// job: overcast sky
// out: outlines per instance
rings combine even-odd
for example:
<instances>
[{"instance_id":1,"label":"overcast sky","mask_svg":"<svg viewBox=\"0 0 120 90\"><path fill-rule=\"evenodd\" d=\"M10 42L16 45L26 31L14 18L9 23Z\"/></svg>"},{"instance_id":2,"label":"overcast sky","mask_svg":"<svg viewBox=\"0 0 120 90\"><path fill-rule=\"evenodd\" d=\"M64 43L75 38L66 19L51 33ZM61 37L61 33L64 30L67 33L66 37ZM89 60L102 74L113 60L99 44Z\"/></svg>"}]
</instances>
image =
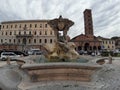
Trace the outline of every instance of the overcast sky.
<instances>
[{"instance_id":1,"label":"overcast sky","mask_svg":"<svg viewBox=\"0 0 120 90\"><path fill-rule=\"evenodd\" d=\"M82 33L84 33L84 24L83 11L86 9L91 9L92 11L93 22L94 28L94 33L96 36L109 37L116 36L120 36L120 0L0 0L0 22L4 21L15 20L22 20L41 19L53 19L59 17L59 15L61 15L65 18L68 18L76 23L71 27L68 33L68 36L69 34L71 38L76 36Z\"/></svg>"}]
</instances>

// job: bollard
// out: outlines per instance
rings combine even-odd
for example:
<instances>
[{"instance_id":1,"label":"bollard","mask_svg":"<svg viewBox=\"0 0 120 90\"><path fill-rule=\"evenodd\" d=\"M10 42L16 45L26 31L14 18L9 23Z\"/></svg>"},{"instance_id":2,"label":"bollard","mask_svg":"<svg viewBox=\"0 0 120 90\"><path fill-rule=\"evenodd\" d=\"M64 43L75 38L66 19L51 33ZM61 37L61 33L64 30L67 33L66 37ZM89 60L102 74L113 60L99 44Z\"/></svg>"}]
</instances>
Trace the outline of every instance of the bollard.
<instances>
[{"instance_id":1,"label":"bollard","mask_svg":"<svg viewBox=\"0 0 120 90\"><path fill-rule=\"evenodd\" d=\"M112 57L109 53L109 64L112 64Z\"/></svg>"},{"instance_id":2,"label":"bollard","mask_svg":"<svg viewBox=\"0 0 120 90\"><path fill-rule=\"evenodd\" d=\"M7 65L10 65L10 57L7 57Z\"/></svg>"}]
</instances>

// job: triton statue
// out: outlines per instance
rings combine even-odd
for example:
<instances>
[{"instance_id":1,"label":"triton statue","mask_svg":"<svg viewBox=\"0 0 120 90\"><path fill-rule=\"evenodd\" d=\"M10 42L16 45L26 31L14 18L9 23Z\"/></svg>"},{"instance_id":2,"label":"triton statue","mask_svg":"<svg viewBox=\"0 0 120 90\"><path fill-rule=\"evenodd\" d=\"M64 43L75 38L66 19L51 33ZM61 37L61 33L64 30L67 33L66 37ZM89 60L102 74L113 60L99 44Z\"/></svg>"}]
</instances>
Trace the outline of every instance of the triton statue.
<instances>
[{"instance_id":1,"label":"triton statue","mask_svg":"<svg viewBox=\"0 0 120 90\"><path fill-rule=\"evenodd\" d=\"M55 41L55 44L48 44L44 45L44 46L48 52L48 53L45 57L50 61L59 61L57 62L65 61L74 60L79 58L79 54L75 51L75 44L71 42L67 42L67 37L66 39L67 35L67 30L68 32L69 28L75 23L70 20L62 18L62 17L61 15L58 19L54 19L49 21L48 23L50 26L54 31L57 38L57 41ZM63 31L63 35L62 37L59 33L59 31Z\"/></svg>"},{"instance_id":2,"label":"triton statue","mask_svg":"<svg viewBox=\"0 0 120 90\"><path fill-rule=\"evenodd\" d=\"M50 26L54 31L56 36L57 36L57 40L59 41L63 40L62 41L66 40L67 31L68 31L70 27L75 23L70 20L62 18L61 14L58 19L54 19L49 21L48 23ZM60 36L59 31L63 31L63 36Z\"/></svg>"}]
</instances>

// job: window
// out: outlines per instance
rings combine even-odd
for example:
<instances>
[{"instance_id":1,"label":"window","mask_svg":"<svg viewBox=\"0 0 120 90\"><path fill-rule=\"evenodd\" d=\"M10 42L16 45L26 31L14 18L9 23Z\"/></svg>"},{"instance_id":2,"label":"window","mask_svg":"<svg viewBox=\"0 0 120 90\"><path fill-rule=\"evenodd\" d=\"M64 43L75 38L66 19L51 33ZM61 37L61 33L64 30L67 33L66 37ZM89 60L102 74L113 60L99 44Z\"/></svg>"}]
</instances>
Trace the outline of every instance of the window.
<instances>
[{"instance_id":1,"label":"window","mask_svg":"<svg viewBox=\"0 0 120 90\"><path fill-rule=\"evenodd\" d=\"M32 24L30 24L30 29L32 26Z\"/></svg>"},{"instance_id":2,"label":"window","mask_svg":"<svg viewBox=\"0 0 120 90\"><path fill-rule=\"evenodd\" d=\"M20 39L18 39L18 43L20 43Z\"/></svg>"},{"instance_id":3,"label":"window","mask_svg":"<svg viewBox=\"0 0 120 90\"><path fill-rule=\"evenodd\" d=\"M43 40L39 39L39 43L43 42L41 41Z\"/></svg>"},{"instance_id":4,"label":"window","mask_svg":"<svg viewBox=\"0 0 120 90\"><path fill-rule=\"evenodd\" d=\"M41 33L42 35L41 30L39 34L41 35Z\"/></svg>"},{"instance_id":5,"label":"window","mask_svg":"<svg viewBox=\"0 0 120 90\"><path fill-rule=\"evenodd\" d=\"M52 39L50 39L50 43L52 43Z\"/></svg>"},{"instance_id":6,"label":"window","mask_svg":"<svg viewBox=\"0 0 120 90\"><path fill-rule=\"evenodd\" d=\"M19 30L19 35L21 35L21 32Z\"/></svg>"},{"instance_id":7,"label":"window","mask_svg":"<svg viewBox=\"0 0 120 90\"><path fill-rule=\"evenodd\" d=\"M10 32L10 35L12 35L12 32Z\"/></svg>"},{"instance_id":8,"label":"window","mask_svg":"<svg viewBox=\"0 0 120 90\"><path fill-rule=\"evenodd\" d=\"M37 26L37 24L35 24L35 29Z\"/></svg>"},{"instance_id":9,"label":"window","mask_svg":"<svg viewBox=\"0 0 120 90\"><path fill-rule=\"evenodd\" d=\"M14 42L15 44L15 40L14 38Z\"/></svg>"},{"instance_id":10,"label":"window","mask_svg":"<svg viewBox=\"0 0 120 90\"><path fill-rule=\"evenodd\" d=\"M40 24L40 28L42 28L42 24Z\"/></svg>"},{"instance_id":11,"label":"window","mask_svg":"<svg viewBox=\"0 0 120 90\"><path fill-rule=\"evenodd\" d=\"M114 46L111 47L114 48Z\"/></svg>"},{"instance_id":12,"label":"window","mask_svg":"<svg viewBox=\"0 0 120 90\"><path fill-rule=\"evenodd\" d=\"M103 43L104 45L104 40Z\"/></svg>"},{"instance_id":13,"label":"window","mask_svg":"<svg viewBox=\"0 0 120 90\"><path fill-rule=\"evenodd\" d=\"M7 36L7 31L6 34Z\"/></svg>"},{"instance_id":14,"label":"window","mask_svg":"<svg viewBox=\"0 0 120 90\"><path fill-rule=\"evenodd\" d=\"M45 24L45 28L47 28L47 24Z\"/></svg>"},{"instance_id":15,"label":"window","mask_svg":"<svg viewBox=\"0 0 120 90\"><path fill-rule=\"evenodd\" d=\"M36 39L34 39L34 43L36 43Z\"/></svg>"},{"instance_id":16,"label":"window","mask_svg":"<svg viewBox=\"0 0 120 90\"><path fill-rule=\"evenodd\" d=\"M21 24L20 23L19 28L21 28Z\"/></svg>"},{"instance_id":17,"label":"window","mask_svg":"<svg viewBox=\"0 0 120 90\"><path fill-rule=\"evenodd\" d=\"M4 29L4 24L3 27Z\"/></svg>"},{"instance_id":18,"label":"window","mask_svg":"<svg viewBox=\"0 0 120 90\"><path fill-rule=\"evenodd\" d=\"M3 43L3 39L1 39L1 43Z\"/></svg>"},{"instance_id":19,"label":"window","mask_svg":"<svg viewBox=\"0 0 120 90\"><path fill-rule=\"evenodd\" d=\"M31 31L29 31L29 35L31 35Z\"/></svg>"},{"instance_id":20,"label":"window","mask_svg":"<svg viewBox=\"0 0 120 90\"><path fill-rule=\"evenodd\" d=\"M11 28L13 28L13 25L11 25Z\"/></svg>"},{"instance_id":21,"label":"window","mask_svg":"<svg viewBox=\"0 0 120 90\"><path fill-rule=\"evenodd\" d=\"M47 35L47 31L45 31L45 35Z\"/></svg>"},{"instance_id":22,"label":"window","mask_svg":"<svg viewBox=\"0 0 120 90\"><path fill-rule=\"evenodd\" d=\"M34 35L36 35L37 34L35 30Z\"/></svg>"},{"instance_id":23,"label":"window","mask_svg":"<svg viewBox=\"0 0 120 90\"><path fill-rule=\"evenodd\" d=\"M6 27L8 30L8 25Z\"/></svg>"},{"instance_id":24,"label":"window","mask_svg":"<svg viewBox=\"0 0 120 90\"><path fill-rule=\"evenodd\" d=\"M15 25L15 28L17 28L17 25Z\"/></svg>"},{"instance_id":25,"label":"window","mask_svg":"<svg viewBox=\"0 0 120 90\"><path fill-rule=\"evenodd\" d=\"M45 39L45 43L47 43L47 39Z\"/></svg>"},{"instance_id":26,"label":"window","mask_svg":"<svg viewBox=\"0 0 120 90\"><path fill-rule=\"evenodd\" d=\"M26 23L24 27L27 27Z\"/></svg>"},{"instance_id":27,"label":"window","mask_svg":"<svg viewBox=\"0 0 120 90\"><path fill-rule=\"evenodd\" d=\"M11 39L9 39L9 43L11 43Z\"/></svg>"},{"instance_id":28,"label":"window","mask_svg":"<svg viewBox=\"0 0 120 90\"><path fill-rule=\"evenodd\" d=\"M29 43L31 43L31 39L29 39Z\"/></svg>"},{"instance_id":29,"label":"window","mask_svg":"<svg viewBox=\"0 0 120 90\"><path fill-rule=\"evenodd\" d=\"M109 45L108 48L110 48Z\"/></svg>"},{"instance_id":30,"label":"window","mask_svg":"<svg viewBox=\"0 0 120 90\"><path fill-rule=\"evenodd\" d=\"M50 31L50 35L52 35L52 31Z\"/></svg>"},{"instance_id":31,"label":"window","mask_svg":"<svg viewBox=\"0 0 120 90\"><path fill-rule=\"evenodd\" d=\"M107 40L106 43L107 45Z\"/></svg>"},{"instance_id":32,"label":"window","mask_svg":"<svg viewBox=\"0 0 120 90\"><path fill-rule=\"evenodd\" d=\"M111 41L109 41L109 44L111 44Z\"/></svg>"},{"instance_id":33,"label":"window","mask_svg":"<svg viewBox=\"0 0 120 90\"><path fill-rule=\"evenodd\" d=\"M2 32L2 35L4 35L4 32Z\"/></svg>"}]
</instances>

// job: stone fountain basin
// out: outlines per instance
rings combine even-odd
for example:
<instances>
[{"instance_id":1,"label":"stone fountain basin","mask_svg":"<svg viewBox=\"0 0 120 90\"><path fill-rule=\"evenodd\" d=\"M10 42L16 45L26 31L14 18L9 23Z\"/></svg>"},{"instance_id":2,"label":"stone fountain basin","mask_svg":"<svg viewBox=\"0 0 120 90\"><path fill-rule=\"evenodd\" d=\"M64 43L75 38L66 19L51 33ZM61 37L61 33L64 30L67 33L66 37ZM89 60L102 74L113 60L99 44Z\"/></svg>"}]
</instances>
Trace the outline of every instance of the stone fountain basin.
<instances>
[{"instance_id":1,"label":"stone fountain basin","mask_svg":"<svg viewBox=\"0 0 120 90\"><path fill-rule=\"evenodd\" d=\"M101 66L99 65L90 64L82 63L67 63L63 62L65 63L42 63L36 64L38 63L28 64L24 64L21 68L25 70L26 72L27 70L27 72L30 77L31 81L35 82L46 81L53 81L62 80L62 81L66 80L79 81L83 81L87 82L91 81L92 74L97 70L101 68Z\"/></svg>"}]
</instances>

